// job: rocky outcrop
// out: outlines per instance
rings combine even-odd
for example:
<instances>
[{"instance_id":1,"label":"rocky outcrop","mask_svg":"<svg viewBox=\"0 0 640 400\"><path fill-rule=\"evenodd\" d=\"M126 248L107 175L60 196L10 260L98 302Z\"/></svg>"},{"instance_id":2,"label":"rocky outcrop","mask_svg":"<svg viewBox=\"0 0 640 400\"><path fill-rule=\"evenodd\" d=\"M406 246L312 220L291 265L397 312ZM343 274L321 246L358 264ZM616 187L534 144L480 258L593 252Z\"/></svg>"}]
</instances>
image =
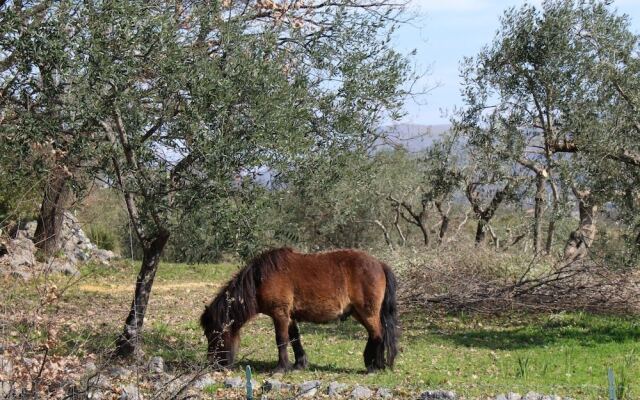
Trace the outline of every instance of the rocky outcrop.
<instances>
[{"instance_id":1,"label":"rocky outcrop","mask_svg":"<svg viewBox=\"0 0 640 400\"><path fill-rule=\"evenodd\" d=\"M50 273L61 273L67 275L78 275L78 265L84 262L92 261L104 264L108 264L116 256L112 251L101 249L91 242L84 232L75 216L69 212L65 212L61 235L62 239L61 251L57 255L46 260L39 260L37 254L37 248L34 242L35 229L37 225L35 221L26 223L23 228L16 231L13 238L5 237L0 237L0 275L7 275L24 280L30 280L35 274Z\"/></svg>"}]
</instances>

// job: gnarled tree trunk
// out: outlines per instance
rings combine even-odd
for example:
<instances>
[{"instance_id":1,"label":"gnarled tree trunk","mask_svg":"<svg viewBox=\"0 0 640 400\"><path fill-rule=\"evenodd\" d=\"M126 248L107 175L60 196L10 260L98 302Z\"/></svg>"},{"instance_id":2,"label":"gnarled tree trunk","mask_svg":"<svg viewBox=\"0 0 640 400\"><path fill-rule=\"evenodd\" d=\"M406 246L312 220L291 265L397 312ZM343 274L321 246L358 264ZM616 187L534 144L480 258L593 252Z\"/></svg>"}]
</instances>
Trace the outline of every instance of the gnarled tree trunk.
<instances>
[{"instance_id":1,"label":"gnarled tree trunk","mask_svg":"<svg viewBox=\"0 0 640 400\"><path fill-rule=\"evenodd\" d=\"M486 229L487 221L486 221L481 218L479 219L478 219L476 231L475 240L476 245L478 245L482 243L484 243L486 235Z\"/></svg>"},{"instance_id":2,"label":"gnarled tree trunk","mask_svg":"<svg viewBox=\"0 0 640 400\"><path fill-rule=\"evenodd\" d=\"M474 213L478 221L477 226L475 240L476 246L484 242L489 222L494 216L499 206L505 199L509 195L512 190L511 182L508 182L503 188L496 191L490 202L485 209L482 209L479 195L474 184L468 184L466 188L466 195L472 207Z\"/></svg>"},{"instance_id":3,"label":"gnarled tree trunk","mask_svg":"<svg viewBox=\"0 0 640 400\"><path fill-rule=\"evenodd\" d=\"M571 233L564 249L564 259L567 261L573 261L581 259L585 257L595 238L596 233L595 214L597 211L597 205L595 205L589 191L578 191L574 189L574 193L578 201L579 213L580 220L578 228Z\"/></svg>"},{"instance_id":4,"label":"gnarled tree trunk","mask_svg":"<svg viewBox=\"0 0 640 400\"><path fill-rule=\"evenodd\" d=\"M427 207L429 203L423 199L421 202L421 208L419 211L414 209L410 204L402 200L397 199L390 195L389 194L388 198L396 209L396 211L405 221L418 227L422 233L425 246L429 246L429 229L427 225ZM407 217L401 210L402 207L408 212L410 217Z\"/></svg>"},{"instance_id":5,"label":"gnarled tree trunk","mask_svg":"<svg viewBox=\"0 0 640 400\"><path fill-rule=\"evenodd\" d=\"M60 236L64 218L64 213L71 197L71 191L68 176L61 171L59 172L53 172L50 180L46 184L37 223L34 239L36 246L42 250L48 255L51 255L60 249L61 243Z\"/></svg>"},{"instance_id":6,"label":"gnarled tree trunk","mask_svg":"<svg viewBox=\"0 0 640 400\"><path fill-rule=\"evenodd\" d=\"M546 178L544 174L538 173L536 176L536 187L534 211L533 244L534 242L534 252L537 253L542 250L541 237L542 239L542 219L544 211L544 202L545 188Z\"/></svg>"},{"instance_id":7,"label":"gnarled tree trunk","mask_svg":"<svg viewBox=\"0 0 640 400\"><path fill-rule=\"evenodd\" d=\"M162 252L169 237L169 232L160 232L156 236L150 243L144 246L143 251L143 258L141 268L137 277L134 296L128 316L125 322L124 330L117 340L117 346L116 350L118 355L125 356L132 354L138 347L145 315L152 287Z\"/></svg>"},{"instance_id":8,"label":"gnarled tree trunk","mask_svg":"<svg viewBox=\"0 0 640 400\"><path fill-rule=\"evenodd\" d=\"M547 238L546 242L545 249L546 254L550 254L553 246L553 242L555 231L557 218L559 218L559 210L560 202L558 190L557 186L552 177L549 181L553 196L552 201L552 214L549 222L547 234Z\"/></svg>"},{"instance_id":9,"label":"gnarled tree trunk","mask_svg":"<svg viewBox=\"0 0 640 400\"><path fill-rule=\"evenodd\" d=\"M442 244L445 236L448 230L450 221L449 213L451 207L449 206L447 210L443 209L442 204L439 200L434 203L441 217L441 221L438 238L438 244Z\"/></svg>"}]
</instances>

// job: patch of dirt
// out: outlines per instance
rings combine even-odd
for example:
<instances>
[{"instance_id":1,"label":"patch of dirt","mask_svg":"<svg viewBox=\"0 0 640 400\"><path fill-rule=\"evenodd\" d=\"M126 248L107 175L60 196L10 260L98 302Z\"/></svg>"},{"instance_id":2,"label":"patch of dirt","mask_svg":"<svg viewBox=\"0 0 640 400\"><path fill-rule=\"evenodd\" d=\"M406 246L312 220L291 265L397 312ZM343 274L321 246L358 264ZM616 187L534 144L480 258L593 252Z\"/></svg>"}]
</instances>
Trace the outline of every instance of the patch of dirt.
<instances>
[{"instance_id":1,"label":"patch of dirt","mask_svg":"<svg viewBox=\"0 0 640 400\"><path fill-rule=\"evenodd\" d=\"M83 284L78 287L79 291L109 294L120 293L133 293L134 288L134 284L123 284L119 285L115 284L102 285L96 284ZM154 284L153 289L154 293L170 291L178 289L193 289L206 288L215 290L221 286L216 284L201 282L183 282L181 283L174 283L166 284L158 283Z\"/></svg>"}]
</instances>

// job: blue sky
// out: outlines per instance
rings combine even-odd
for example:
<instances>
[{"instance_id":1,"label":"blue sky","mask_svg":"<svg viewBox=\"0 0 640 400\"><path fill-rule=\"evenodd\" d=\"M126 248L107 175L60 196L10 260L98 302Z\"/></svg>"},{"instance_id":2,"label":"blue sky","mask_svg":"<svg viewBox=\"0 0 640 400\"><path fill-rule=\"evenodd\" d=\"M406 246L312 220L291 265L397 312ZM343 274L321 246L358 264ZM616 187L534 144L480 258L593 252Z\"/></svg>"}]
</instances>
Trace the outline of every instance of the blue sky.
<instances>
[{"instance_id":1,"label":"blue sky","mask_svg":"<svg viewBox=\"0 0 640 400\"><path fill-rule=\"evenodd\" d=\"M523 4L526 0L411 0L411 10L418 15L411 24L403 27L394 37L395 48L406 53L416 48L417 54L414 60L419 71L431 70L419 83L418 88L434 88L416 101L410 100L405 108L408 113L402 122L422 124L448 124L448 117L443 116L443 112L450 112L454 106L460 106L458 66L464 56L473 56L486 44L491 42L499 23L499 18L505 9ZM628 14L631 18L633 31L640 33L640 0L617 0L614 4L619 12ZM532 0L533 4L540 4L543 0Z\"/></svg>"}]
</instances>

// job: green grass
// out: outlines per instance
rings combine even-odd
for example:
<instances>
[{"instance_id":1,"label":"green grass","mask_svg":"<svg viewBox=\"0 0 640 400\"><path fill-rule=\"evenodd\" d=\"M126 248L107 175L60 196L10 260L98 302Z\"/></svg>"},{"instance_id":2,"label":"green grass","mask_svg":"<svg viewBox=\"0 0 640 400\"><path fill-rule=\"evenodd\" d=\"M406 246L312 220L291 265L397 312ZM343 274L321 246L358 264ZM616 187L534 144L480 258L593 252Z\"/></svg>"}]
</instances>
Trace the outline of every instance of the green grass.
<instances>
[{"instance_id":1,"label":"green grass","mask_svg":"<svg viewBox=\"0 0 640 400\"><path fill-rule=\"evenodd\" d=\"M400 344L402 350L394 370L368 375L364 373L362 354L366 340L365 330L353 320L323 325L300 323L301 337L311 365L307 371L289 373L279 379L294 383L315 379L398 389L402 393L413 394L428 389L453 390L468 399L512 391L523 393L534 391L582 399L607 399L607 368L614 368L620 399L640 399L640 319L574 313L530 316L518 315L490 319L469 315L434 317L418 312L402 314L403 335ZM163 264L158 273L146 320L144 351L148 355L162 355L170 369L178 371L204 364L206 344L197 320L204 304L214 296L219 286L238 268L232 265L189 265ZM77 317L77 330L66 329L58 352L96 353L111 348L128 309L137 267L126 263L115 269L86 268L83 272L88 274L78 287L71 288L61 299L61 307L68 307ZM243 329L241 348L235 374L242 375L246 365L251 365L258 381L264 380L275 366L277 354L273 329L269 317L259 316ZM207 389L213 394L218 387Z\"/></svg>"}]
</instances>

